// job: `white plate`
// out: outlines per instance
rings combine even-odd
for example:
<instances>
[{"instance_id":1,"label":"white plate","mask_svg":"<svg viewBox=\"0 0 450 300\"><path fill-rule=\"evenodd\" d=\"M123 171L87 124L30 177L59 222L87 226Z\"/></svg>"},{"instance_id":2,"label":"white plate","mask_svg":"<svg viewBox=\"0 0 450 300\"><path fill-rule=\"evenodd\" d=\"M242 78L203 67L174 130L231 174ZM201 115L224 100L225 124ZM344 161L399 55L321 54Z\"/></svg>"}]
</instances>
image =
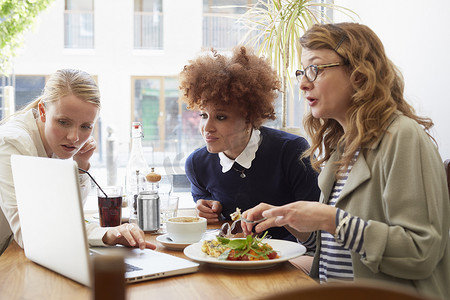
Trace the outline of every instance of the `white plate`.
<instances>
[{"instance_id":1,"label":"white plate","mask_svg":"<svg viewBox=\"0 0 450 300\"><path fill-rule=\"evenodd\" d=\"M250 261L237 261L219 260L216 258L209 256L201 250L203 241L187 246L184 250L184 254L189 258L198 262L205 262L228 268L247 269L256 269L270 267L274 265L294 258L302 255L306 252L306 248L301 244L289 241L273 239L268 239L263 241L268 243L274 250L278 252L279 258L270 260Z\"/></svg>"},{"instance_id":2,"label":"white plate","mask_svg":"<svg viewBox=\"0 0 450 300\"><path fill-rule=\"evenodd\" d=\"M169 239L167 234L163 234L165 235L160 235L156 237L156 240L162 244L164 246L169 249L174 250L182 250L187 246L191 245L193 243L177 243Z\"/></svg>"}]
</instances>

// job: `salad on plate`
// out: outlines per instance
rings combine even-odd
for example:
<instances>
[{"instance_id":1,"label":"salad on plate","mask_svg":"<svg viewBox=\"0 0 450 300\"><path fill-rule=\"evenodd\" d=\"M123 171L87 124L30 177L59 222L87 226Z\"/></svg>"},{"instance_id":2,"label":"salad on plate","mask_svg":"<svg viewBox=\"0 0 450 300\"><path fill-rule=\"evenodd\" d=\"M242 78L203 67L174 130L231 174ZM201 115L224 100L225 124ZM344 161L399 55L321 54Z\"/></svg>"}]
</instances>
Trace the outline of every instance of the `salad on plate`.
<instances>
[{"instance_id":1,"label":"salad on plate","mask_svg":"<svg viewBox=\"0 0 450 300\"><path fill-rule=\"evenodd\" d=\"M212 240L204 240L201 248L203 252L212 257L216 257L218 260L229 261L254 261L269 260L279 258L278 253L268 243L262 242L266 236L267 232L261 237L254 237L249 234L246 238L230 239L219 236Z\"/></svg>"}]
</instances>

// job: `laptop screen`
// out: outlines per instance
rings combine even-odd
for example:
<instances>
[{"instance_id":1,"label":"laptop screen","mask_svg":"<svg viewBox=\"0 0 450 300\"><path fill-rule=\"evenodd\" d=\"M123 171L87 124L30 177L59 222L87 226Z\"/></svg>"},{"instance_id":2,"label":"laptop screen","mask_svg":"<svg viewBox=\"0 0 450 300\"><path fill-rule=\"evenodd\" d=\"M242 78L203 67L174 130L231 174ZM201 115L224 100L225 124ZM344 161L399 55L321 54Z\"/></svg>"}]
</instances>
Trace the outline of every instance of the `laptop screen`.
<instances>
[{"instance_id":1,"label":"laptop screen","mask_svg":"<svg viewBox=\"0 0 450 300\"><path fill-rule=\"evenodd\" d=\"M56 272L88 286L92 286L92 276L90 272L91 260L86 233L84 217L80 192L77 166L75 161L25 156L13 155L11 161L25 253L29 259ZM124 251L125 263L135 265L134 269L124 275L128 282L134 282L181 274L197 272L199 264L189 260L151 250L130 249L122 247L103 247L96 250L105 254L114 249Z\"/></svg>"}]
</instances>

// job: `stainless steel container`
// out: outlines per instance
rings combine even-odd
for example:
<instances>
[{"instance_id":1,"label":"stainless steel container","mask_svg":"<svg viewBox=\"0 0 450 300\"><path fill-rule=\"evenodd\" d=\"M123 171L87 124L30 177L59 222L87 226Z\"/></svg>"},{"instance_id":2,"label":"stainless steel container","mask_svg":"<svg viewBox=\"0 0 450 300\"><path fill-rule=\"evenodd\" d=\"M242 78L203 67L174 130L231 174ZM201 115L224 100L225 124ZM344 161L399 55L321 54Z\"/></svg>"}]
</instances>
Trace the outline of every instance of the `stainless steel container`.
<instances>
[{"instance_id":1,"label":"stainless steel container","mask_svg":"<svg viewBox=\"0 0 450 300\"><path fill-rule=\"evenodd\" d=\"M151 232L158 231L160 227L160 216L159 197L156 191L141 191L137 199L137 214L138 224L140 228L144 231L149 231Z\"/></svg>"}]
</instances>

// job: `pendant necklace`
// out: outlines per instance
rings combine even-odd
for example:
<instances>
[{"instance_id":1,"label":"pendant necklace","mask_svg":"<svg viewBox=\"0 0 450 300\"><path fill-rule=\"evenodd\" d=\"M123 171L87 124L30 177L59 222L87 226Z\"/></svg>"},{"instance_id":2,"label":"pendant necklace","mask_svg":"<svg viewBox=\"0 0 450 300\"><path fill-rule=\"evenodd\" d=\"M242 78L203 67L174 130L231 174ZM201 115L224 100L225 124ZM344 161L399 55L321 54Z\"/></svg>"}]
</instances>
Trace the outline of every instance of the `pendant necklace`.
<instances>
[{"instance_id":1,"label":"pendant necklace","mask_svg":"<svg viewBox=\"0 0 450 300\"><path fill-rule=\"evenodd\" d=\"M246 176L244 172L247 170L244 168L241 170L236 169L238 168L233 167L234 170L240 173L241 173L240 176L242 179L246 178Z\"/></svg>"}]
</instances>

